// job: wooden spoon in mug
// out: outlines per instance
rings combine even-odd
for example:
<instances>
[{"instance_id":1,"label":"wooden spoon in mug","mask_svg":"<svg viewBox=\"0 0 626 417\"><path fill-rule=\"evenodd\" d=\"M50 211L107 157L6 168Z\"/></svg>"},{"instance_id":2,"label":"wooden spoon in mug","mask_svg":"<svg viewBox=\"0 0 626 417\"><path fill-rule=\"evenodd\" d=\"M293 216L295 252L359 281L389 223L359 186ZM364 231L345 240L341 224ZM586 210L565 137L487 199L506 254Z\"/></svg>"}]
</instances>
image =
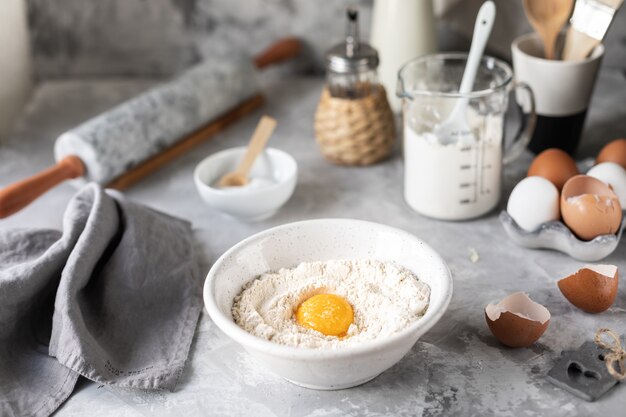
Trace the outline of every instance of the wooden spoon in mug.
<instances>
[{"instance_id":1,"label":"wooden spoon in mug","mask_svg":"<svg viewBox=\"0 0 626 417\"><path fill-rule=\"evenodd\" d=\"M528 19L535 30L543 40L545 55L545 59L555 59L555 45L558 35L563 27L570 17L574 2L574 0L524 0L523 3L525 12Z\"/></svg>"},{"instance_id":2,"label":"wooden spoon in mug","mask_svg":"<svg viewBox=\"0 0 626 417\"><path fill-rule=\"evenodd\" d=\"M249 180L248 175L251 168L258 155L263 151L277 123L275 119L264 115L259 122L251 138L244 156L235 171L226 174L222 176L218 183L219 187L225 187L242 186L248 184Z\"/></svg>"}]
</instances>

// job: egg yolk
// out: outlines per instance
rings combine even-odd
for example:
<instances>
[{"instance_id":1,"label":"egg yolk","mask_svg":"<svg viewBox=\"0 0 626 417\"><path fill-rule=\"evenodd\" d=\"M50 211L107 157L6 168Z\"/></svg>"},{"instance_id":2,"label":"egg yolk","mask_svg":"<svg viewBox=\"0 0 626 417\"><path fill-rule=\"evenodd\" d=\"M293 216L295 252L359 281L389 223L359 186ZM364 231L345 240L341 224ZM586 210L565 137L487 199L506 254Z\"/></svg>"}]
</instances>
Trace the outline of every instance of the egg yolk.
<instances>
[{"instance_id":1,"label":"egg yolk","mask_svg":"<svg viewBox=\"0 0 626 417\"><path fill-rule=\"evenodd\" d=\"M350 325L353 323L354 316L352 307L349 302L342 297L332 294L320 294L310 297L299 305L296 312L296 320L300 325L317 331L327 336L337 336L341 337L346 335Z\"/></svg>"}]
</instances>

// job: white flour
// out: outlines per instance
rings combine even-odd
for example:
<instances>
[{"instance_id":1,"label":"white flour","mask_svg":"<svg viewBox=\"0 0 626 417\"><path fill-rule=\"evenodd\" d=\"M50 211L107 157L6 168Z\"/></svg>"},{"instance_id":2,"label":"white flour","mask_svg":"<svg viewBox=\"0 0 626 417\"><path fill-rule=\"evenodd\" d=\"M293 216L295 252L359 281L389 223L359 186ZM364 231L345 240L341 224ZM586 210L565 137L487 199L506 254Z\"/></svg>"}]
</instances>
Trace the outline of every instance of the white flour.
<instances>
[{"instance_id":1,"label":"white flour","mask_svg":"<svg viewBox=\"0 0 626 417\"><path fill-rule=\"evenodd\" d=\"M429 303L430 287L418 279L412 272L395 264L366 259L362 260L336 260L324 262L302 263L295 268L266 273L245 285L243 291L236 298L231 312L236 323L251 334L280 344L311 348L335 348L354 345L370 340L387 337L403 329L424 315ZM316 331L299 326L295 320L294 313L301 302L319 293L332 293L343 297L353 306L354 320L345 337L326 336Z\"/></svg>"}]
</instances>

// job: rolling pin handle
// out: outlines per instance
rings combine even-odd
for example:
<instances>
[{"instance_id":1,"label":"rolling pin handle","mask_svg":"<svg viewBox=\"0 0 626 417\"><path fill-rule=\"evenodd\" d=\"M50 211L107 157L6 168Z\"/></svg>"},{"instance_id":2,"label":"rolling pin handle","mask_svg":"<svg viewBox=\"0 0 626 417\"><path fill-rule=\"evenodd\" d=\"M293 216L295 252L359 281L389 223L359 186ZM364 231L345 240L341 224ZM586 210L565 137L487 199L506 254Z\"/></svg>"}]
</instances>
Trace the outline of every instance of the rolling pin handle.
<instances>
[{"instance_id":1,"label":"rolling pin handle","mask_svg":"<svg viewBox=\"0 0 626 417\"><path fill-rule=\"evenodd\" d=\"M58 184L68 179L72 179L84 175L85 169L83 162L76 156L71 155L62 159L55 165L31 177L6 187L0 191L0 218L5 218L15 213Z\"/></svg>"},{"instance_id":2,"label":"rolling pin handle","mask_svg":"<svg viewBox=\"0 0 626 417\"><path fill-rule=\"evenodd\" d=\"M289 37L285 38L282 38L271 45L265 50L255 57L254 62L255 66L259 69L293 58L299 54L301 50L301 43L299 39L295 37Z\"/></svg>"}]
</instances>

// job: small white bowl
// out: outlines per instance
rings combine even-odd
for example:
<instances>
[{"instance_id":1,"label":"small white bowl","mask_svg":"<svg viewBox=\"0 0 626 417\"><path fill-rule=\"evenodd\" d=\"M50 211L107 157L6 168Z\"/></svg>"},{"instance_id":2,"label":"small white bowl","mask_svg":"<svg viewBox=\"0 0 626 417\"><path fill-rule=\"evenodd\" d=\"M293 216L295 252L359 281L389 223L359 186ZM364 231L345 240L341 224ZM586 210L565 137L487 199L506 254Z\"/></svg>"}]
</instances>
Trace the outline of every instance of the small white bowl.
<instances>
[{"instance_id":1,"label":"small white bowl","mask_svg":"<svg viewBox=\"0 0 626 417\"><path fill-rule=\"evenodd\" d=\"M250 177L269 180L274 183L256 187L252 185L222 189L213 186L224 174L234 171L244 154L246 147L237 147L218 152L202 160L196 167L194 171L194 181L200 197L210 206L222 212L242 220L249 221L263 220L273 215L291 196L295 188L297 177L297 163L291 156L283 151L273 148L266 149L256 160L251 170Z\"/></svg>"},{"instance_id":2,"label":"small white bowl","mask_svg":"<svg viewBox=\"0 0 626 417\"><path fill-rule=\"evenodd\" d=\"M327 390L349 388L369 381L398 362L425 332L431 328L444 314L452 295L452 279L449 269L441 257L421 240L408 233L385 225L350 219L318 219L287 224L267 230L252 236L235 245L219 258L209 272L204 287L205 306L213 322L226 334L245 348L248 353L273 372L295 384L309 388ZM335 259L356 259L360 258L394 262L410 270L431 287L430 303L425 315L405 329L392 336L338 349L312 349L280 345L252 335L241 328L234 322L231 312L234 297L240 293L243 285L263 273L297 265L302 262L323 261Z\"/></svg>"}]
</instances>

